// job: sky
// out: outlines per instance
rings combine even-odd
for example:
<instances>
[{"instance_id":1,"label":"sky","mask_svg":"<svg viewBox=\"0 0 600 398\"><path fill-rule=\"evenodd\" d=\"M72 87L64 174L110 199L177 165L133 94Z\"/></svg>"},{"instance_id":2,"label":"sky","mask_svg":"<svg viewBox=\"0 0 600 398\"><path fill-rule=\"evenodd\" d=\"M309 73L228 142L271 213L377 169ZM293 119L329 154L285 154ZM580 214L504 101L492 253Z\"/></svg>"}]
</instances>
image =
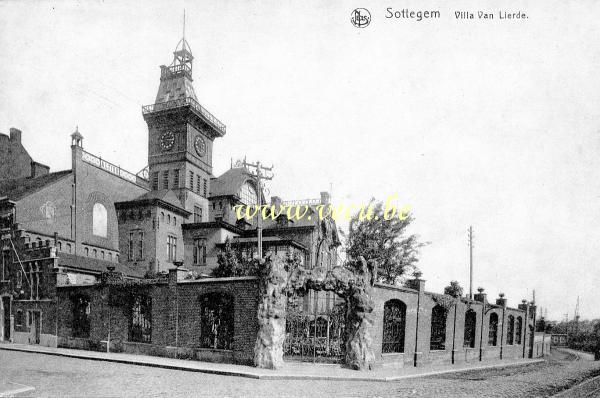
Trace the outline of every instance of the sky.
<instances>
[{"instance_id":1,"label":"sky","mask_svg":"<svg viewBox=\"0 0 600 398\"><path fill-rule=\"evenodd\" d=\"M22 129L24 145L35 160L48 165L55 171L70 168L70 135L78 125L88 151L135 173L147 165L147 131L140 106L153 103L159 83L160 66L172 62L172 52L182 35L182 13L186 12L186 37L194 55L194 87L200 103L227 125L227 135L215 141L213 156L214 175L226 172L232 160L242 158L274 165L275 177L268 185L270 194L287 199L319 198L319 192L332 189L333 203L347 205L398 195L398 204L411 206L415 220L409 230L431 244L422 249L419 265L429 291L440 292L453 279L468 290L469 273L468 226L474 227L474 289L482 285L492 300L504 292L511 307L531 297L535 288L537 304L546 309L550 319L572 318L578 295L582 318L600 317L600 244L600 23L600 3L591 0L502 2L502 7L491 1L303 1L190 1L136 2L0 1L0 133L8 134L10 126ZM442 18L425 20L386 18L387 9L439 10ZM350 23L352 9L367 6L372 16L370 26L358 29ZM528 19L498 20L499 11L524 12ZM475 20L456 20L455 11L473 11ZM494 21L477 20L479 10L495 13Z\"/></svg>"}]
</instances>

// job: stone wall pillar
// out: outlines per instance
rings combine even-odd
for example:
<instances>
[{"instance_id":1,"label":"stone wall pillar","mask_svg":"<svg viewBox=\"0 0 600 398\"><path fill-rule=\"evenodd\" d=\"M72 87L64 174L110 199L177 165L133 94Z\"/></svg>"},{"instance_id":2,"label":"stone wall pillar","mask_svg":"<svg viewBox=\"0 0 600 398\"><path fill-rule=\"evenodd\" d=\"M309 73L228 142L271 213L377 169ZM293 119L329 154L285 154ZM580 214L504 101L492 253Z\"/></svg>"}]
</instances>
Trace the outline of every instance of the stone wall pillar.
<instances>
[{"instance_id":1,"label":"stone wall pillar","mask_svg":"<svg viewBox=\"0 0 600 398\"><path fill-rule=\"evenodd\" d=\"M507 303L507 299L505 298L504 297L504 293L499 293L499 298L496 300L496 304L502 306L502 314L500 328L501 333L500 338L500 359L503 359L503 350L505 343L505 320Z\"/></svg>"},{"instance_id":2,"label":"stone wall pillar","mask_svg":"<svg viewBox=\"0 0 600 398\"><path fill-rule=\"evenodd\" d=\"M480 317L481 315L481 321L479 341L479 360L482 361L483 355L483 346L484 330L486 322L485 321L485 315L487 303L487 295L484 291L484 288L480 287L477 289L478 293L474 295L474 300L482 303L482 307Z\"/></svg>"},{"instance_id":3,"label":"stone wall pillar","mask_svg":"<svg viewBox=\"0 0 600 398\"><path fill-rule=\"evenodd\" d=\"M417 300L416 319L415 334L414 350L413 365L416 367L420 365L424 350L427 349L427 342L419 339L420 329L422 326L420 320L422 317L422 306L425 290L425 280L421 279L422 272L416 272L414 275L415 279L408 281L408 287L417 290L418 297Z\"/></svg>"}]
</instances>

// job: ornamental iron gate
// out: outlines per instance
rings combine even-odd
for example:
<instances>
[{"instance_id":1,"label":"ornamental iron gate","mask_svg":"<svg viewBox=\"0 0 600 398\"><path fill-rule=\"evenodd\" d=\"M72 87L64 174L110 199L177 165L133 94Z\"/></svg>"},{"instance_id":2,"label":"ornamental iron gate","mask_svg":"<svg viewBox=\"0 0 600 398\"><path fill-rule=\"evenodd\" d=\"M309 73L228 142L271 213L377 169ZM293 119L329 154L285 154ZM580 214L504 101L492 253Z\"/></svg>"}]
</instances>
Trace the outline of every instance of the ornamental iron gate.
<instances>
[{"instance_id":1,"label":"ornamental iron gate","mask_svg":"<svg viewBox=\"0 0 600 398\"><path fill-rule=\"evenodd\" d=\"M304 297L289 297L288 302L286 320L286 337L284 343L284 355L287 360L293 360L311 362L342 362L344 354L344 338L346 319L346 306L345 302L332 293L328 295L326 292L314 292Z\"/></svg>"}]
</instances>

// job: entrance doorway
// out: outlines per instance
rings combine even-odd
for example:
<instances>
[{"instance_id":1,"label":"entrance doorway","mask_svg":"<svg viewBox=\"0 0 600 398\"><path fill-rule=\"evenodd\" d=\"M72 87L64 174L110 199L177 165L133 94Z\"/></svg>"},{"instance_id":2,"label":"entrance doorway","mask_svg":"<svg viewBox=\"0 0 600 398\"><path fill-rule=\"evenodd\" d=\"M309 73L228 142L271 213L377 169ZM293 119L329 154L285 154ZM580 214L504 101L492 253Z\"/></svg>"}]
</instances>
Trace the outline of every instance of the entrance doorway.
<instances>
[{"instance_id":1,"label":"entrance doorway","mask_svg":"<svg viewBox=\"0 0 600 398\"><path fill-rule=\"evenodd\" d=\"M40 344L41 324L41 311L31 311L31 316L30 320L31 322L29 342L31 344Z\"/></svg>"},{"instance_id":2,"label":"entrance doorway","mask_svg":"<svg viewBox=\"0 0 600 398\"><path fill-rule=\"evenodd\" d=\"M286 321L286 337L284 343L284 354L285 360L291 360L309 362L323 362L338 363L343 361L344 349L344 338L346 319L346 310L345 301L336 297L334 293L311 291L306 297L293 296L288 298Z\"/></svg>"},{"instance_id":3,"label":"entrance doorway","mask_svg":"<svg viewBox=\"0 0 600 398\"><path fill-rule=\"evenodd\" d=\"M3 333L3 337L4 341L10 341L10 334L11 330L10 325L10 297L2 297L2 304L3 312L2 319Z\"/></svg>"}]
</instances>

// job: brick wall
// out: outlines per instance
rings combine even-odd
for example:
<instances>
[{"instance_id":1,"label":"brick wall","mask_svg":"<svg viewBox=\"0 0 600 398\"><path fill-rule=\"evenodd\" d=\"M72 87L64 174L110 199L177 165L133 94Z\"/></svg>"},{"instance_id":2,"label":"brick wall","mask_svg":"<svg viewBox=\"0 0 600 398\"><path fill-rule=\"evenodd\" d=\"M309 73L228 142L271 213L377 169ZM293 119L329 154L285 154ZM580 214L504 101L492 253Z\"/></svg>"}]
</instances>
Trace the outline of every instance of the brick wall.
<instances>
[{"instance_id":1,"label":"brick wall","mask_svg":"<svg viewBox=\"0 0 600 398\"><path fill-rule=\"evenodd\" d=\"M152 336L150 344L129 342L128 332L130 320L128 308L122 304L110 306L108 300L110 285L82 286L67 286L58 288L59 308L59 346L97 350L105 350L108 337L110 321L111 350L164 356L175 356L176 351L180 356L202 360L251 364L253 359L253 350L258 328L256 315L258 302L258 288L256 278L220 278L195 281L183 281L166 283L156 283L147 287L148 294L152 297ZM233 296L234 320L233 350L215 350L200 347L200 298L205 294L214 292L225 293ZM72 326L73 310L71 297L76 294L83 294L90 298L90 335L88 339L74 338Z\"/></svg>"},{"instance_id":2,"label":"brick wall","mask_svg":"<svg viewBox=\"0 0 600 398\"><path fill-rule=\"evenodd\" d=\"M373 343L376 359L380 364L394 366L418 366L430 364L472 362L482 359L503 358L521 358L528 355L523 346L529 341L527 310L509 308L502 305L494 305L486 304L482 330L482 312L484 308L483 303L464 299L456 300L449 298L444 299L448 306L446 315L445 346L443 350L432 350L430 345L431 341L431 328L432 310L440 301L436 295L415 289L383 285L376 285L374 297L375 306L372 333ZM404 351L399 353L382 353L382 344L384 324L384 305L390 300L398 300L406 305L406 311L404 335ZM476 313L475 347L464 347L465 315L470 308ZM508 320L509 315L514 316L516 333L516 319L522 318L521 344L516 344L516 338L509 346L507 342ZM488 345L490 316L494 313L498 316L497 346Z\"/></svg>"}]
</instances>

